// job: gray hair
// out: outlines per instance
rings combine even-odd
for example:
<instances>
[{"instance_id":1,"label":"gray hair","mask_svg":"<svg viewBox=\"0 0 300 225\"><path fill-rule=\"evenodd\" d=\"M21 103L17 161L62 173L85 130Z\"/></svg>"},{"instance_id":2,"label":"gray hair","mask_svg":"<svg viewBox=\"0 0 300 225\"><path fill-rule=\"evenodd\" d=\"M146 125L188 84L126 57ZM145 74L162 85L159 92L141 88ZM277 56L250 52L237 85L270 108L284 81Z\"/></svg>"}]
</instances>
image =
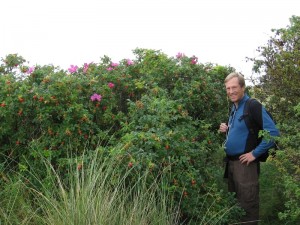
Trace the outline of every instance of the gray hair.
<instances>
[{"instance_id":1,"label":"gray hair","mask_svg":"<svg viewBox=\"0 0 300 225\"><path fill-rule=\"evenodd\" d=\"M243 75L239 73L235 72L230 73L225 79L224 82L225 84L230 80L233 78L237 77L238 79L239 84L241 87L245 87L245 80Z\"/></svg>"}]
</instances>

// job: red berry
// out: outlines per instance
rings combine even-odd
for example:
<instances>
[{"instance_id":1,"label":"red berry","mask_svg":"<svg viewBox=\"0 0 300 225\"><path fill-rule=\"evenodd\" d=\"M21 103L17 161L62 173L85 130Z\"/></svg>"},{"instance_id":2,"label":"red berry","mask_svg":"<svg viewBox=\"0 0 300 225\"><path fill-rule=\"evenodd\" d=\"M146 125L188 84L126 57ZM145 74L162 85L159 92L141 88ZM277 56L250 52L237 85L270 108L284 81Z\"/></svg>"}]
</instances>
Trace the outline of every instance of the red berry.
<instances>
[{"instance_id":1,"label":"red berry","mask_svg":"<svg viewBox=\"0 0 300 225\"><path fill-rule=\"evenodd\" d=\"M130 169L133 165L133 163L131 162L130 163L129 161L128 166Z\"/></svg>"}]
</instances>

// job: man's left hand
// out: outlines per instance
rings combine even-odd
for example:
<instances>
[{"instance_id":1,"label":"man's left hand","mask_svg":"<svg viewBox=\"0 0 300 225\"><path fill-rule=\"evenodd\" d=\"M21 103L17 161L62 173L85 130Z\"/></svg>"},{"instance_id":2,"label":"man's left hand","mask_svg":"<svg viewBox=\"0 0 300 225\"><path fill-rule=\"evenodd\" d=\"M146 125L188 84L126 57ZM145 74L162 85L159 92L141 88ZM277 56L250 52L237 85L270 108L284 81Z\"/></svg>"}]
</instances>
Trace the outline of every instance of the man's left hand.
<instances>
[{"instance_id":1,"label":"man's left hand","mask_svg":"<svg viewBox=\"0 0 300 225\"><path fill-rule=\"evenodd\" d=\"M246 153L240 156L239 159L242 164L246 163L248 165L256 159L253 155L252 152L248 152L250 153Z\"/></svg>"}]
</instances>

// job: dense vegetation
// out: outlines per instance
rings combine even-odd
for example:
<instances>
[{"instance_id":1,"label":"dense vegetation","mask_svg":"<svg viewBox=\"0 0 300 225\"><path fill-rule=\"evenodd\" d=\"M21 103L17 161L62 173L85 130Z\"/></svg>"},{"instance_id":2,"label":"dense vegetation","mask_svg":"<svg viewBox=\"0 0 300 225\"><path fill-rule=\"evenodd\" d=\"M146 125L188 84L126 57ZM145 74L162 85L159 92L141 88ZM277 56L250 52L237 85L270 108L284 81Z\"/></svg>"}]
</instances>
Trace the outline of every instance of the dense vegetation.
<instances>
[{"instance_id":1,"label":"dense vegetation","mask_svg":"<svg viewBox=\"0 0 300 225\"><path fill-rule=\"evenodd\" d=\"M117 63L105 56L97 63L86 63L80 67L73 65L66 71L52 65L29 66L24 58L16 54L7 55L0 65L0 119L0 184L2 188L0 194L0 224L100 224L107 224L107 220L115 224L223 224L236 222L242 211L237 206L233 197L227 192L222 179L223 167L222 135L217 132L219 123L226 120L229 104L226 100L223 80L234 68L212 64L201 64L195 56L188 57L179 52L175 57L170 57L160 51L144 49L135 49L135 59L125 59ZM292 17L290 26L275 31L275 36L271 38L267 46L260 47L261 58L253 59L255 71L260 74L261 80L248 91L260 100L273 112L281 131L281 137L278 141L280 149L274 158L263 164L261 180L262 190L262 220L266 223L296 223L300 220L299 192L299 144L300 106L299 102L300 46L299 33L300 17Z\"/></svg>"},{"instance_id":2,"label":"dense vegetation","mask_svg":"<svg viewBox=\"0 0 300 225\"><path fill-rule=\"evenodd\" d=\"M251 59L254 63L253 70L261 75L258 83L253 89L254 95L263 101L272 112L275 117L281 132L281 137L279 141L279 148L283 151L278 151L276 157L267 163L266 167L269 182L267 192L268 202L265 209L274 220L278 220L278 215L280 220L279 224L296 224L300 222L300 154L299 148L300 142L300 135L299 131L300 121L300 17L294 16L290 18L290 25L285 28L277 29L272 30L274 34L270 39L266 45L258 48L260 55L258 58ZM276 208L276 213L273 212Z\"/></svg>"}]
</instances>

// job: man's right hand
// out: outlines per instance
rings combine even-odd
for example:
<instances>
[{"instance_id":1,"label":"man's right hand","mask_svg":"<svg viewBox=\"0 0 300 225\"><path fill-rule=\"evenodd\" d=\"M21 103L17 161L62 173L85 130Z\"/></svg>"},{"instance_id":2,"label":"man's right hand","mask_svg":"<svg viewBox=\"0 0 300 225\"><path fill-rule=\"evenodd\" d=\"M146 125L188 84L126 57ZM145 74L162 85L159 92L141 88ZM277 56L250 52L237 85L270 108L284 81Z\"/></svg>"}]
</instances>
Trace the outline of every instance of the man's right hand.
<instances>
[{"instance_id":1,"label":"man's right hand","mask_svg":"<svg viewBox=\"0 0 300 225\"><path fill-rule=\"evenodd\" d=\"M219 128L219 132L224 133L226 133L228 129L228 127L226 123L221 123Z\"/></svg>"}]
</instances>

